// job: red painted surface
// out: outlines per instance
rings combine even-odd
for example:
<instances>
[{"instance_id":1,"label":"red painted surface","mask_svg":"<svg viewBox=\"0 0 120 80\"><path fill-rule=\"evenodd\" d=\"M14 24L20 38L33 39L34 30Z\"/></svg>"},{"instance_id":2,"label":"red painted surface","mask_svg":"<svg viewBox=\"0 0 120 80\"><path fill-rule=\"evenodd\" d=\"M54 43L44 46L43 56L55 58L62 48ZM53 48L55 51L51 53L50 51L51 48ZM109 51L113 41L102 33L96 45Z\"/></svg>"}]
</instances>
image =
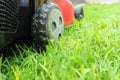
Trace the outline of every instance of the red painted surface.
<instances>
[{"instance_id":1,"label":"red painted surface","mask_svg":"<svg viewBox=\"0 0 120 80\"><path fill-rule=\"evenodd\" d=\"M52 0L53 2L57 4L60 8L62 12L64 18L64 22L65 26L72 24L74 19L74 8L72 4L69 0Z\"/></svg>"}]
</instances>

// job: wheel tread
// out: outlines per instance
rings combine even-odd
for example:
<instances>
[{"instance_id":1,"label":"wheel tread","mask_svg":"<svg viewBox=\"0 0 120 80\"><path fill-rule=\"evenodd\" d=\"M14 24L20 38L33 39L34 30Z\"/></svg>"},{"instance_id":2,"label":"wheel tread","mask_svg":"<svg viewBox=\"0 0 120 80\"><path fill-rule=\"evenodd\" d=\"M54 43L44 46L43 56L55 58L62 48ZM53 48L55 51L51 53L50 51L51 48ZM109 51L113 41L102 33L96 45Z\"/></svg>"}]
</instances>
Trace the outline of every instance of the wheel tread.
<instances>
[{"instance_id":1,"label":"wheel tread","mask_svg":"<svg viewBox=\"0 0 120 80\"><path fill-rule=\"evenodd\" d=\"M52 7L47 5L50 5L48 3L41 5L40 8L39 7L34 16L33 26L32 27L32 31L33 41L37 49L42 48L40 49L45 49L45 48L48 43L47 39L46 26L46 21L47 15L49 11L49 7L50 8Z\"/></svg>"},{"instance_id":2,"label":"wheel tread","mask_svg":"<svg viewBox=\"0 0 120 80\"><path fill-rule=\"evenodd\" d=\"M58 8L56 4L49 2L47 3L45 3L39 7L37 11L35 13L33 20L32 33L33 41L35 45L38 50L40 49L41 50L46 50L46 46L48 43L48 33L46 31L48 30L46 28L47 18L49 11L53 8L51 7L55 7Z\"/></svg>"}]
</instances>

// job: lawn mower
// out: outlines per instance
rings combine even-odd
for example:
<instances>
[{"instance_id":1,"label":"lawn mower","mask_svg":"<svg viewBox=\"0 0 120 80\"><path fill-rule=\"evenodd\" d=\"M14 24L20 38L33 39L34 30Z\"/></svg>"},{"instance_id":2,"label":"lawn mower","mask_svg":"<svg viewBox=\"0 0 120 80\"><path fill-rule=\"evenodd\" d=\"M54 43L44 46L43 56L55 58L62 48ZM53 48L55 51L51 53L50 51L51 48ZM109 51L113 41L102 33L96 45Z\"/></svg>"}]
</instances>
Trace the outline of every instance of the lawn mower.
<instances>
[{"instance_id":1,"label":"lawn mower","mask_svg":"<svg viewBox=\"0 0 120 80\"><path fill-rule=\"evenodd\" d=\"M83 9L79 7L75 9L74 8L72 4L69 0L0 0L0 50L4 49L6 47L12 43L24 41L31 42L33 42L36 47L37 48L41 48L45 49L46 45L48 44L48 40L51 39L59 39L62 34L63 36L64 30L64 26L66 26L72 24L74 19L74 15L77 19L81 18L81 14L83 17L83 12L81 12ZM77 12L74 13L74 9L75 10L78 9Z\"/></svg>"}]
</instances>

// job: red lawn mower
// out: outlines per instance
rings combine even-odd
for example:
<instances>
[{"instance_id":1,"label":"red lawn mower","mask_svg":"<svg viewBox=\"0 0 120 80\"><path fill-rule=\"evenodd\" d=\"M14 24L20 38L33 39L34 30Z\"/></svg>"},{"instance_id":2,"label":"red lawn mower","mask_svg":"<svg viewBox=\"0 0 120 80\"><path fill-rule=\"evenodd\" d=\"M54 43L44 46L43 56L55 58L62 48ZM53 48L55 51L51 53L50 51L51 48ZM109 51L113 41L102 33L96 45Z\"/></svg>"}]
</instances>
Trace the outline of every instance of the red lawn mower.
<instances>
[{"instance_id":1,"label":"red lawn mower","mask_svg":"<svg viewBox=\"0 0 120 80\"><path fill-rule=\"evenodd\" d=\"M73 23L74 17L78 19L84 18L83 17L83 8L79 6L78 6L74 8L72 3L68 0L50 0L52 1L46 0L0 0L0 50L4 49L6 47L12 43L24 41L24 40L28 42L33 42L37 48L40 48L45 49L46 45L47 44L49 39L59 39L60 36L63 35L64 31L64 27Z\"/></svg>"}]
</instances>

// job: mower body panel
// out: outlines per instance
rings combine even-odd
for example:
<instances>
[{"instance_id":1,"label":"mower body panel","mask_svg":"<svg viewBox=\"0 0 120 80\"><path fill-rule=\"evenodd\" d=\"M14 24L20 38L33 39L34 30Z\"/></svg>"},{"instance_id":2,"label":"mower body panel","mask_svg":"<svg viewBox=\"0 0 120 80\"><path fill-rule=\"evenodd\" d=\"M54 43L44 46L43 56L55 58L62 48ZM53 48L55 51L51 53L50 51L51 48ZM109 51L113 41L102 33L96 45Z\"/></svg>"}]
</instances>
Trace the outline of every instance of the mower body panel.
<instances>
[{"instance_id":1,"label":"mower body panel","mask_svg":"<svg viewBox=\"0 0 120 80\"><path fill-rule=\"evenodd\" d=\"M57 4L60 8L62 12L64 19L64 24L67 28L67 26L73 24L74 18L74 8L72 3L68 0L53 0L53 2Z\"/></svg>"}]
</instances>

